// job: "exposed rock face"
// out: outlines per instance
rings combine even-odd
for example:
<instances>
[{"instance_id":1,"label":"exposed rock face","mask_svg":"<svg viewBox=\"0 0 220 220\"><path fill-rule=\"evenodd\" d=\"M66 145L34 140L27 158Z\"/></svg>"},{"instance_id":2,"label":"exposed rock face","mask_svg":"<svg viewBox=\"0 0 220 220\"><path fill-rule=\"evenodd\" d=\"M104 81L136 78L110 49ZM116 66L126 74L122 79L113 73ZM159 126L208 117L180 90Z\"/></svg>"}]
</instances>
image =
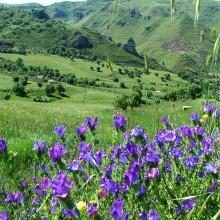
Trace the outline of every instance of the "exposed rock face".
<instances>
[{"instance_id":1,"label":"exposed rock face","mask_svg":"<svg viewBox=\"0 0 220 220\"><path fill-rule=\"evenodd\" d=\"M138 55L137 51L136 50L136 44L133 38L129 38L127 43L123 45L123 49L129 53L136 55Z\"/></svg>"},{"instance_id":2,"label":"exposed rock face","mask_svg":"<svg viewBox=\"0 0 220 220\"><path fill-rule=\"evenodd\" d=\"M134 8L130 10L130 17L141 17L142 16L139 10L135 8Z\"/></svg>"},{"instance_id":3,"label":"exposed rock face","mask_svg":"<svg viewBox=\"0 0 220 220\"><path fill-rule=\"evenodd\" d=\"M93 46L93 45L86 36L83 35L79 32L78 32L75 37L72 43L72 45L74 48L81 49L92 48Z\"/></svg>"}]
</instances>

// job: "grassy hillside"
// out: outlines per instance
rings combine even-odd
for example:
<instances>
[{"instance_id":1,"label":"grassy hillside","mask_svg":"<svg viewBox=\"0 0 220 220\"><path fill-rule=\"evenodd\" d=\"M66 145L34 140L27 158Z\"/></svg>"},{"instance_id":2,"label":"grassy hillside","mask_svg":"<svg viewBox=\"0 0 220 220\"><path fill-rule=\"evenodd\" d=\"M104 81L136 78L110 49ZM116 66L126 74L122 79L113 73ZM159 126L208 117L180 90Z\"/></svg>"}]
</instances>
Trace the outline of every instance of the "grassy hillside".
<instances>
[{"instance_id":1,"label":"grassy hillside","mask_svg":"<svg viewBox=\"0 0 220 220\"><path fill-rule=\"evenodd\" d=\"M170 14L169 7L170 1L166 0L165 1L157 0L152 1L148 0L131 0L133 1L123 0L119 1L115 5L110 1L105 0L101 1L92 0L88 2L74 3L66 2L54 4L50 6L46 9L51 17L68 22L73 22L74 26L87 27L105 35L110 36L117 42L126 43L129 37L133 37L137 45L137 48L140 53L146 53L164 63L170 68L177 70L184 69L188 67L198 70L200 68L212 45L208 36L208 31L212 26L219 27L218 17L220 16L219 9L220 3L216 1L206 1L202 6L199 26L195 30L193 26L194 12L194 5L190 2L181 2L177 1L177 10L174 21L171 25L170 18ZM206 34L206 42L200 43L200 30L204 30Z\"/></svg>"},{"instance_id":2,"label":"grassy hillside","mask_svg":"<svg viewBox=\"0 0 220 220\"><path fill-rule=\"evenodd\" d=\"M94 31L89 30L86 28L74 28L70 25L67 25L59 21L55 21L49 18L47 14L42 10L38 10L20 9L13 7L8 8L1 5L0 10L0 50L6 52L13 52L25 54L30 51L37 50L45 51L53 54L57 54L70 57L79 57L91 60L104 59L111 58L113 62L124 63L127 65L134 65L139 66L143 65L142 59L126 52L109 39Z\"/></svg>"},{"instance_id":3,"label":"grassy hillside","mask_svg":"<svg viewBox=\"0 0 220 220\"><path fill-rule=\"evenodd\" d=\"M182 88L186 88L187 82L176 75L176 74L164 71L153 70L151 69L149 74L141 74L141 76L132 78L127 75L123 75L118 72L119 69L123 69L123 67L118 65L113 65L114 72L112 74L107 67L107 63L103 62L99 64L81 59L72 60L58 56L50 55L34 54L30 54L24 55L14 54L0 53L0 57L2 57L8 60L16 61L19 58L21 58L26 66L40 66L42 67L47 66L48 68L57 69L59 70L61 74L74 74L78 78L87 78L90 80L98 80L98 84L104 83L110 85L114 91L116 95L121 93L125 93L130 90L134 86L141 82L144 90L146 91L151 91L157 95L162 95L170 91L175 90ZM124 82L127 88L128 89L120 89L120 82ZM134 72L134 74L138 70L142 71L144 69L138 69L130 67L129 70ZM170 76L170 80L164 80L167 74L171 75ZM100 72L97 71L97 67L100 67ZM118 80L117 82L113 82L116 77Z\"/></svg>"}]
</instances>

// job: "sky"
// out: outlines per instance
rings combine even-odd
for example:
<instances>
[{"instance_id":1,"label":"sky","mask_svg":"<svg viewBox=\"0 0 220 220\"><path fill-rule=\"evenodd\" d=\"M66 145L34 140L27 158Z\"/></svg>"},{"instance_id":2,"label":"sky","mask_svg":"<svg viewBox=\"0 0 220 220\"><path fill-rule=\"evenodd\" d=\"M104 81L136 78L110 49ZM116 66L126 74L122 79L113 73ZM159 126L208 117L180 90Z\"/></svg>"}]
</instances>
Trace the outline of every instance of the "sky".
<instances>
[{"instance_id":1,"label":"sky","mask_svg":"<svg viewBox=\"0 0 220 220\"><path fill-rule=\"evenodd\" d=\"M56 2L61 2L65 0L0 0L0 3L15 4L29 3L32 2L39 3L43 5L49 5ZM79 1L83 1L81 0L67 0L70 1L74 2Z\"/></svg>"}]
</instances>

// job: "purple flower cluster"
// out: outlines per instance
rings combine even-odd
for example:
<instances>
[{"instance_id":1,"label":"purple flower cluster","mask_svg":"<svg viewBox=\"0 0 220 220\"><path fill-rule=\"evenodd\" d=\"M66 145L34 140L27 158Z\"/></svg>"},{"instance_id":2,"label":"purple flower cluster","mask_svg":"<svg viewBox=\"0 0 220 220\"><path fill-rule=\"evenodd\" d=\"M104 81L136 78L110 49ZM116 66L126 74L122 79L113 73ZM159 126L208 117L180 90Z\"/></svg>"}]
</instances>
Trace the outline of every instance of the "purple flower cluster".
<instances>
[{"instance_id":1,"label":"purple flower cluster","mask_svg":"<svg viewBox=\"0 0 220 220\"><path fill-rule=\"evenodd\" d=\"M67 153L67 151L64 147L62 143L56 143L55 146L49 149L49 153L50 157L53 162L57 162L61 160L63 156Z\"/></svg>"},{"instance_id":2,"label":"purple flower cluster","mask_svg":"<svg viewBox=\"0 0 220 220\"><path fill-rule=\"evenodd\" d=\"M127 118L123 115L115 115L114 118L114 123L116 131L123 130L128 123L128 122Z\"/></svg>"},{"instance_id":3,"label":"purple flower cluster","mask_svg":"<svg viewBox=\"0 0 220 220\"><path fill-rule=\"evenodd\" d=\"M58 173L55 179L52 183L51 187L54 195L61 198L66 198L68 194L68 193L71 189L73 186L73 184L71 180L67 177L65 173L59 172L61 173Z\"/></svg>"},{"instance_id":4,"label":"purple flower cluster","mask_svg":"<svg viewBox=\"0 0 220 220\"><path fill-rule=\"evenodd\" d=\"M46 142L47 141L38 142L40 141L35 141L34 145L34 149L33 147L34 151L35 151L39 153L45 153L47 151Z\"/></svg>"},{"instance_id":5,"label":"purple flower cluster","mask_svg":"<svg viewBox=\"0 0 220 220\"><path fill-rule=\"evenodd\" d=\"M49 149L48 155L45 141L35 141L34 150L37 154L41 153L35 166L30 169L35 177L24 176L19 182L19 191L6 189L7 183L4 188L1 183L4 179L0 181L0 199L3 203L3 210L0 214L0 219L29 219L39 215L41 219L50 219L57 215L61 219L71 219L80 218L84 219L96 217L101 218L105 215L107 219L121 220L132 219L149 220L170 219L177 219L192 214L192 219L196 219L201 204L205 202L207 207L212 207L218 198L219 190L220 165L219 120L216 106L205 102L204 111L212 120L202 122L200 114L193 112L190 117L191 121L189 125L174 126L168 117L162 118L165 128L158 131L154 138L150 139L143 128L138 126L126 131L125 129L128 124L127 118L122 115L114 115L115 133L119 137L106 147L95 142L96 136L95 130L98 123L98 118L87 117L86 121L80 126L76 128L76 138L66 140L66 129L63 125L55 127L54 131L62 140ZM7 152L6 142L0 138L0 153ZM204 214L206 219L215 214L212 208L210 208L211 215ZM213 198L206 200L210 193ZM17 211L11 212L11 206Z\"/></svg>"},{"instance_id":6,"label":"purple flower cluster","mask_svg":"<svg viewBox=\"0 0 220 220\"><path fill-rule=\"evenodd\" d=\"M64 125L60 125L55 127L54 128L54 133L58 136L62 138L63 138L66 131L66 127Z\"/></svg>"},{"instance_id":7,"label":"purple flower cluster","mask_svg":"<svg viewBox=\"0 0 220 220\"><path fill-rule=\"evenodd\" d=\"M5 140L1 138L0 139L0 154L5 153L6 155L7 151L7 145Z\"/></svg>"}]
</instances>

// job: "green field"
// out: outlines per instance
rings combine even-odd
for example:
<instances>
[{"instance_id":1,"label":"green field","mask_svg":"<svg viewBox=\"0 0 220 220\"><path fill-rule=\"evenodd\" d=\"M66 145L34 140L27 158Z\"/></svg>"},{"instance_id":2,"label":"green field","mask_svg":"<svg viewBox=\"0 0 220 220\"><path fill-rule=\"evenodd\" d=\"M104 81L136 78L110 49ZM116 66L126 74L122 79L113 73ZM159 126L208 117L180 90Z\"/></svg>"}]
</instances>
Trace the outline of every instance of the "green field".
<instances>
[{"instance_id":1,"label":"green field","mask_svg":"<svg viewBox=\"0 0 220 220\"><path fill-rule=\"evenodd\" d=\"M151 70L149 75L144 74L139 78L131 78L127 76L118 73L118 68L123 68L123 66L113 64L114 73L111 73L107 67L107 63L103 60L104 67L101 67L101 72L97 72L96 69L99 65L96 63L80 59L76 59L73 61L69 59L64 58L57 56L37 54L33 54L23 55L14 54L0 53L0 57L14 61L21 57L24 60L24 64L28 66L32 65L33 66L46 66L55 69L59 69L62 74L75 74L77 78L81 77L91 79L99 79L103 82L113 85L115 91L122 93L121 89L116 89L119 88L119 83L113 82L113 80L115 77L119 79L119 82L124 82L126 86L130 89L137 84L137 79L141 80L144 90L151 90L152 85L157 93L158 94L162 94L166 92L180 88L184 88L187 84L187 82L183 80L175 74L169 72L170 76L171 76L171 80L166 82L166 83L161 81L161 77L164 77L168 72L156 70ZM135 70L135 67L127 67L131 70ZM92 66L95 70L90 70Z\"/></svg>"}]
</instances>

